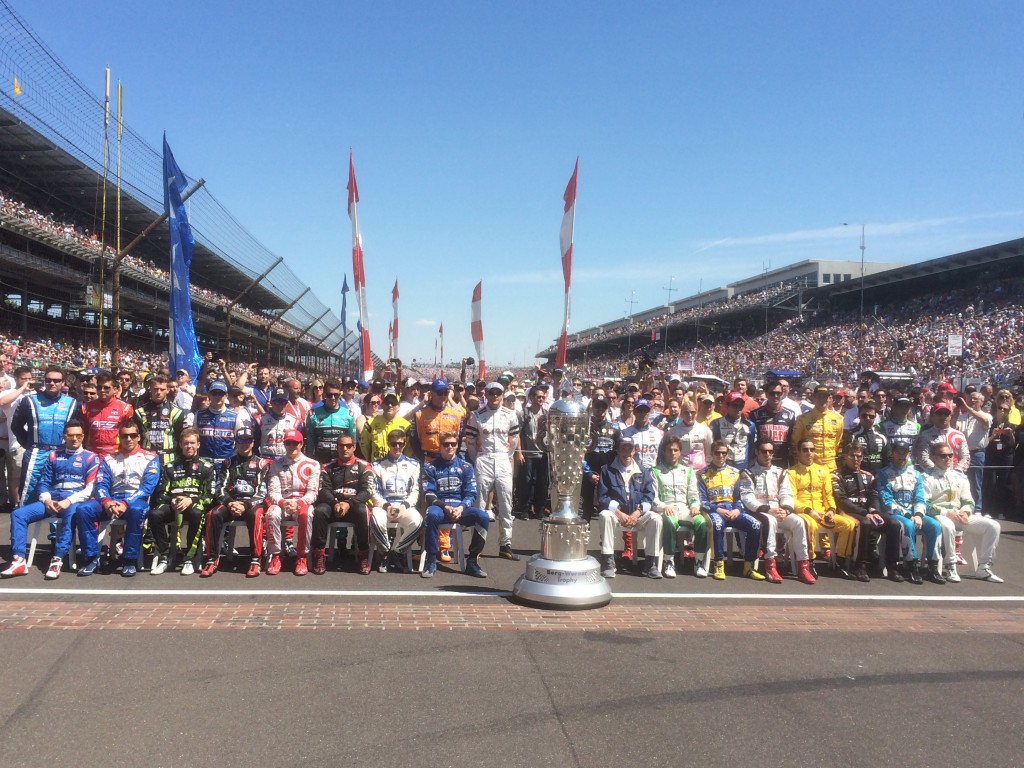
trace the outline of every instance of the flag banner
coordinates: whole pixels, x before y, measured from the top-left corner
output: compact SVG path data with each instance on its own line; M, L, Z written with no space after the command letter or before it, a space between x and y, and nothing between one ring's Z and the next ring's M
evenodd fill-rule
M393 314L391 337L391 352L389 359L394 358L398 356L398 338L399 334L398 305L399 294L398 279L396 278L392 292Z
M443 376L445 368L444 353L444 337L443 320L439 326L440 361L440 375Z
M163 144L164 178L164 208L169 217L170 246L169 367L172 371L185 369L195 379L201 366L201 358L198 348L193 322L190 291L190 270L194 241L182 196L187 187L187 181L174 159L165 134Z
M482 280L476 284L473 291L471 306L471 334L477 356L478 364L478 370L477 377L481 380L485 379L485 374L486 370L484 356L481 301L482 303Z
M359 200L352 153L350 150L349 177L347 186L348 194L348 211L352 226L352 253L354 280L354 289L358 306L360 337L360 363L363 380L373 379L373 370L366 298L365 276L363 262L363 253L356 206Z
M563 218L560 230L560 246L562 267L564 283L564 305L563 324L557 347L556 358L556 365L561 368L565 364L567 352L567 336L570 317L570 295L573 249L573 234L578 172L578 159L577 157L573 173L563 196L564 204Z

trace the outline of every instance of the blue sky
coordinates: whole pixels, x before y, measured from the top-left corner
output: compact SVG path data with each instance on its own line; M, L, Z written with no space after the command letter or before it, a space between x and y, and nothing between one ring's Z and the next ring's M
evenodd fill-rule
M101 93L104 65L125 85L125 120L157 147L165 129L180 166L207 186L256 237L281 256L337 310L343 273L351 280L350 231L344 204L348 150L355 151L373 347L385 356L392 282L400 279L401 357L433 360L437 325L444 321L448 357L474 355L469 330L471 287L483 278L486 358L492 366L531 363L534 352L552 342L560 329L562 293L558 240L563 190L580 156L571 331L623 316L633 290L639 311L665 301L671 276L677 298L806 258L859 258L860 223L865 224L868 261L918 261L1020 237L1024 223L1020 186L1024 140L1024 94L1016 52L1024 30L1024 4L1017 2L540 3L416 2L170 3L13 0L15 8L74 73ZM187 99L187 112L167 92L172 83Z

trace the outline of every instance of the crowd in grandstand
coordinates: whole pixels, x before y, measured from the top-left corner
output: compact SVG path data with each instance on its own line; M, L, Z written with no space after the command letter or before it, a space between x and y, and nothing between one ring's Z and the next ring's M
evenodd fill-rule
M1021 368L1019 356L1024 346L1024 279L1012 279L982 287L961 288L906 300L898 305L870 308L874 313L861 320L858 312L819 315L803 321L796 318L783 322L766 334L754 337L730 336L721 332L705 336L706 341L693 346L692 342L669 347L668 359L660 360L664 366L674 365L678 358L693 355L696 372L727 376L741 375L756 376L772 368L798 368L819 379L846 384L855 382L864 370L905 370L922 381L994 378L1014 382ZM623 362L622 352L608 352L586 356L578 369L593 377L617 375ZM963 357L949 357L947 346L950 334L963 335ZM633 349L649 348L653 354L661 353L661 344L647 341ZM582 345L573 349L578 356L586 347Z
M76 246L91 257L100 254L101 244L97 235L65 219L60 219L51 213L40 212L0 191L0 211L16 220L23 228L59 247L66 248L70 245ZM122 274L131 276L133 272L150 278L166 288L170 287L170 276L168 271L147 260L128 254L121 261ZM200 298L214 304L226 307L231 303L231 298L198 284L192 283L192 298ZM267 322L268 318L240 304L233 306L233 312L261 325ZM116 251L110 244L101 246L107 260L107 269L111 268ZM298 330L282 322L276 326L279 332L297 338Z
M571 340L574 347L626 336L632 334L641 339L652 332L668 327L679 326L707 320L721 314L732 312L752 307L769 305L772 301L794 291L797 286L792 282L789 281L758 290L750 291L728 298L717 299L703 303L695 307L683 308L641 320L629 317L621 327L606 330L594 329L573 334ZM543 354L553 354L554 348L546 349Z

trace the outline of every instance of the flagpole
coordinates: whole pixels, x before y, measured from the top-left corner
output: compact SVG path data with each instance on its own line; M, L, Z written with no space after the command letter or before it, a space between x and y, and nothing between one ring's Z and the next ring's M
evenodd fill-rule
M112 294L114 325L113 331L114 339L112 357L112 369L120 368L120 331L121 325L120 302L120 261L119 257L121 250L121 171L122 127L122 85L119 80L117 87L116 171L116 219L115 223L116 243L116 255L112 265Z
M567 338L570 315L570 296L573 250L573 235L578 173L578 157L577 157L572 175L563 196L564 206L564 212L559 235L562 267L564 283L564 305L563 324L556 351L556 365L560 367L565 365L567 354Z
M103 133L103 167L100 248L100 292L99 322L98 337L97 367L103 367L103 334L105 299L105 236L107 197L107 185L109 158L109 136L108 132L110 107L110 67L105 67L105 87Z

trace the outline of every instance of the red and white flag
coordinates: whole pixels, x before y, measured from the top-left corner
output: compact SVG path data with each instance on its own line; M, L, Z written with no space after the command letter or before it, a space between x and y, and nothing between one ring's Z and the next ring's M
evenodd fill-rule
M471 335L474 343L478 361L478 372L477 376L479 380L485 379L485 369L482 322L481 310L482 292L482 280L475 285L472 296L471 313Z
M445 368L444 355L444 339L443 320L439 326L440 359L440 369L439 376L443 377Z
M398 281L396 278L392 293L393 312L392 331L391 340L392 338L392 349L389 358L394 358L398 356L398 342L399 330L398 307L398 300L399 296Z
M567 352L567 337L570 315L570 295L573 247L573 233L578 171L578 157L573 172L564 194L564 212L560 232L560 242L561 258L565 292L563 324L557 347L556 358L556 366L561 367L565 364Z
M393 328L394 327L393 323L389 323L388 331L389 345L389 359L393 358L396 355L394 354L395 346Z
M363 380L373 379L373 369L367 311L365 276L363 260L363 252L356 208L356 204L359 200L352 153L350 149L349 179L347 184L348 196L348 212L352 226L352 252L355 293L358 307L361 344L361 371Z

